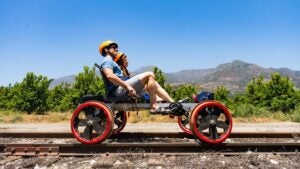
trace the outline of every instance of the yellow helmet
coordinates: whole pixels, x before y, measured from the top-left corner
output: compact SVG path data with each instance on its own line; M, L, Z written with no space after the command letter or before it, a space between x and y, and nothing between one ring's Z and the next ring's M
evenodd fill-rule
M121 52L118 52L114 59L114 60L116 63L119 59L120 61L120 58L125 54Z
M99 51L102 56L105 56L105 51L104 50L105 48L110 46L114 44L115 45L118 47L118 44L110 40L106 40L108 41L104 41L101 45L100 43L99 50Z

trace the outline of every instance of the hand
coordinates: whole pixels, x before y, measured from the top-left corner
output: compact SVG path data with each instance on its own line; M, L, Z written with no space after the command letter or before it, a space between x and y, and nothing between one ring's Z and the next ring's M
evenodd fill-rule
M136 97L136 92L134 88L132 88L129 84L126 88L128 91L128 95L134 97Z

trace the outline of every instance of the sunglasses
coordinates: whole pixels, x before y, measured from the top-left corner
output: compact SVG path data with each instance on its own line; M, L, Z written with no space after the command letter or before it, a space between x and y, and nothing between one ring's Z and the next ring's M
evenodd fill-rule
M113 45L108 48L111 48L115 49L119 48L115 45Z

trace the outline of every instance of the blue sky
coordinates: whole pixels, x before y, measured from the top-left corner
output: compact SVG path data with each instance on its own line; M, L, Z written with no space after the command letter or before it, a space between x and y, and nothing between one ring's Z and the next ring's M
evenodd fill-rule
M195 69L212 68L220 64L230 62L237 59L267 67L281 68L285 67L295 70L300 70L300 0L209 0L205 1L197 0L124 0L105 1L99 0L95 1L75 0L0 0L0 85L6 85L20 81L24 78L27 72L32 72L52 78L56 78L81 72L84 65L92 66L96 62L101 62L102 58L98 52L98 45L103 41L109 39L119 42L119 50L125 52L130 60L129 69L134 70L143 66L155 65L166 72L173 72L191 68Z

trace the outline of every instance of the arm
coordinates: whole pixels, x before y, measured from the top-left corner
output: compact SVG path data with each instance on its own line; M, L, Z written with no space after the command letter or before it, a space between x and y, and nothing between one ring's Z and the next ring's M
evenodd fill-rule
M131 86L124 82L124 81L114 74L112 69L110 68L103 68L102 70L107 79L112 82L118 85L123 87L124 88L129 91L129 95L131 96L135 96L136 94L136 92Z

